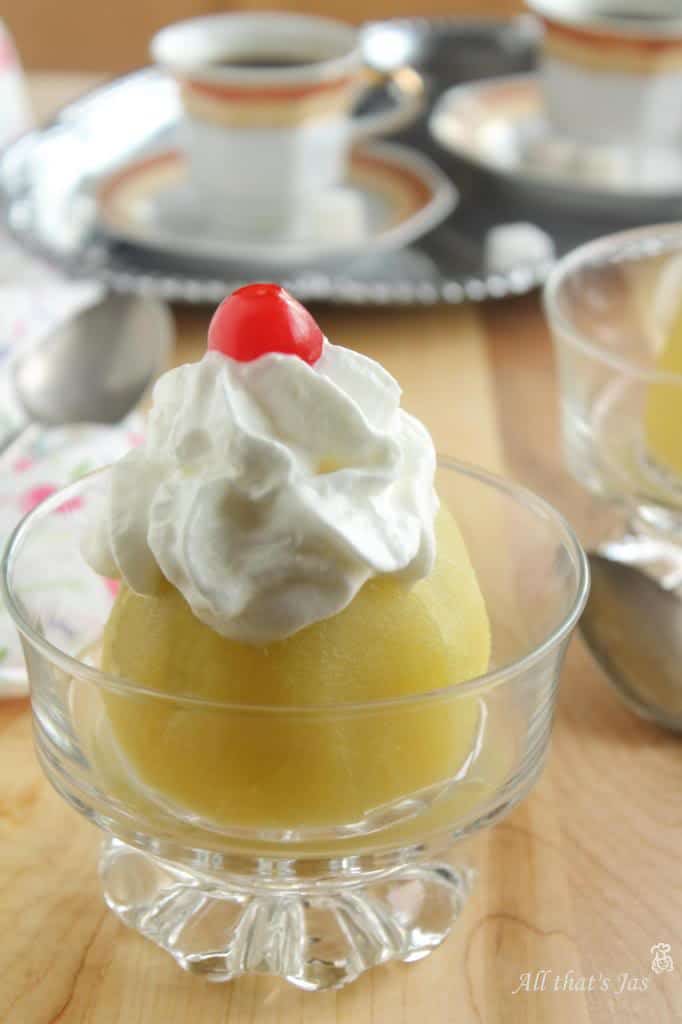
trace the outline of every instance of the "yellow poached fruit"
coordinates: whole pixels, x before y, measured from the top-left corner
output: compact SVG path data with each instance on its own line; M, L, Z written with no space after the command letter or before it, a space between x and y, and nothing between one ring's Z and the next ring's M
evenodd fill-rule
M657 463L670 472L682 477L682 305L680 305L665 343L656 363L656 369L680 376L678 382L671 380L652 383L647 390L644 425L647 450Z
M103 636L102 668L154 693L105 694L105 707L114 741L134 779L176 810L224 828L311 829L359 823L388 805L453 778L471 752L480 722L478 700L448 691L422 702L403 700L470 680L487 669L490 655L490 628L484 600L457 524L443 507L437 518L438 561L429 577L410 587L390 576L369 581L344 611L267 647L255 647L224 638L196 618L178 591L169 585L156 597L143 597L122 586Z

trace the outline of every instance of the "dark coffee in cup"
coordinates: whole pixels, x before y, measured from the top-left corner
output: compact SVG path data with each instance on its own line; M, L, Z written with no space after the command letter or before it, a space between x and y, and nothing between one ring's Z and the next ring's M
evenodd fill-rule
M247 70L251 68L259 70L296 69L315 65L321 63L325 58L306 55L299 55L246 53L214 58L207 62L210 66L223 69L238 68Z
M624 8L605 6L602 10L599 5L595 5L594 14L605 22L614 21L622 24L630 22L634 25L646 26L655 22L660 25L667 20L674 20L673 15L667 10L663 8L653 8L637 11Z

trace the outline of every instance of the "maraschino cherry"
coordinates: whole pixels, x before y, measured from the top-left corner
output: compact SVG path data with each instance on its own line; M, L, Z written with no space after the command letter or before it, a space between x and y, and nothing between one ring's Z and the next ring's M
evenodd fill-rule
M259 283L242 287L223 300L212 317L208 333L208 349L218 351L238 361L249 362L271 352L295 355L313 366L322 353L323 335L311 314L281 286L269 283Z

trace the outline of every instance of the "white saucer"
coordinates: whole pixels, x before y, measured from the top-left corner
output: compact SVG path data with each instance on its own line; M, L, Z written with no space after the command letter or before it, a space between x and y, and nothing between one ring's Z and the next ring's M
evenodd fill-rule
M459 195L449 179L429 160L410 149L392 144L374 144L356 147L351 158L348 179L343 188L329 194L329 217L320 206L325 198L318 198L316 214L294 239L238 239L230 236L229 229L189 186L184 158L176 149L136 159L98 182L95 191L101 227L114 239L173 256L287 267L374 254L380 251L404 247L439 224L455 207Z
M539 77L535 75L515 75L460 85L446 91L436 105L429 122L431 133L444 148L466 162L495 175L534 199L593 212L611 213L638 218L650 210L652 214L678 213L682 199L682 150L633 150L612 146L590 146L553 135L546 120Z

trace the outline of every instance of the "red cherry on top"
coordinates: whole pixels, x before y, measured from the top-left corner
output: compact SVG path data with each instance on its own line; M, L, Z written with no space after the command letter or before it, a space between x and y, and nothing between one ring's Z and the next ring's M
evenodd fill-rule
M279 285L268 283L259 283L242 287L223 300L212 317L208 333L208 349L218 351L238 361L246 362L254 360L270 352L276 352L298 356L312 366L322 353L323 335L312 315L295 299Z

